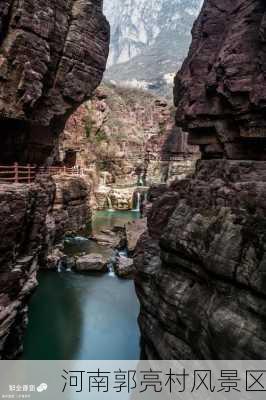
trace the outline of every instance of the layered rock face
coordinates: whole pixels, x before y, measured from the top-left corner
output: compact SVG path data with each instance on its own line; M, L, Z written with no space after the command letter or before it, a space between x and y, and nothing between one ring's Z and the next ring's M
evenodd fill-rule
M54 245L60 241L65 234L73 234L73 233L89 231L91 228L91 222L92 214L90 206L91 194L91 186L85 182L83 178L75 176L59 175L53 177L53 181L55 185L55 194L51 208L51 212L48 214L46 219L47 233L45 241L42 245L43 251L41 266L46 269L46 261L47 255Z
M189 131L190 143L201 145L203 160L199 161L193 178L173 183L170 187L162 186L150 192L148 199L154 203L148 215L148 231L139 243L135 259L137 271L136 285L141 304L140 323L145 354L148 358L182 359L266 359L266 329L265 256L266 214L265 203L266 185L265 140L263 136L263 128L265 67L264 24L266 6L260 1L245 1L229 2L205 1L203 9L193 31L193 40L189 55L176 79L175 95L177 108L177 123Z
M108 54L109 38L109 26L102 12L102 0L86 1L88 0L52 1L32 0L18 1L3 0L0 5L0 118L1 140L0 165L17 162L23 164L29 163L38 165L51 164L58 159L58 139L70 114L82 103L88 99L101 80L105 67ZM1 243L0 274L0 358L15 358L20 351L23 332L27 322L27 304L29 296L36 285L36 273L39 266L45 265L47 253L52 245L67 231L77 230L85 227L90 218L88 206L90 189L81 178L60 176L53 179L44 178L31 185L0 185Z
M183 179L195 172L196 161L200 158L199 147L197 146L188 145L188 134L179 127L174 127L172 116L165 108L164 113L165 134L154 134L147 142L145 150L145 165L144 172L145 180L148 184L161 183L167 183L177 179Z
M2 139L2 144L6 151L0 154L0 160L1 164L15 162L44 164L49 156L53 159L58 135L63 129L66 120L76 107L90 97L93 91L100 83L105 66L108 53L109 35L109 26L102 12L102 0L87 1L83 0L55 1L28 0L24 2L5 0L0 4L0 111Z
M102 84L95 92L93 99L80 107L78 109L69 120L66 126L62 140L62 146L63 160L70 150L76 152L76 158L77 162L83 169L94 170L98 176L102 178L101 183L123 183L126 181L132 184L136 182L136 175L134 174L137 164L143 161L145 141L154 133L159 133L159 117L156 113L155 104L156 98L147 92L120 87L109 84ZM109 173L105 180L103 173Z
M117 86L104 83L96 90L92 99L78 108L68 121L60 142L60 155L61 161L69 166L77 165L81 167L86 178L93 183L97 206L101 208L107 207L106 196L114 199L113 207L117 209L117 203L121 204L118 208L131 208L133 189L123 193L120 187L136 185L140 177L146 185L152 182L168 181L174 178L183 176L194 171L195 161L198 156L198 147L187 145L187 134L179 128L174 128L174 110L166 100L157 97L145 91ZM111 191L111 185L118 187L122 198L127 198L123 206L115 189ZM103 188L109 185L109 191Z
M39 252L41 243L45 241L46 229L45 223L46 217L51 211L51 206L55 191L55 185L49 180L44 180L35 185L15 185L11 186L1 185L0 191L1 229L0 289L0 358L15 358L21 349L21 341L24 330L27 324L27 302L30 295L37 284L36 275Z
M55 229L53 234L51 236L55 239L52 241L57 241L66 233L71 233L85 230L90 227L91 219L91 210L89 206L91 191L91 187L80 177L72 176L68 176L54 176L53 179L56 185L56 194L51 214L52 218L55 222Z
M90 222L90 215L88 206L90 190L81 179L69 177L57 177L53 178L41 178L33 185L1 185L0 192L1 235L0 282L0 359L13 359L20 353L23 335L28 321L28 299L37 285L36 275L39 266L45 267L49 250L66 232L84 229L86 224Z
M202 153L204 158L252 159L265 160L265 91L266 87L265 76L266 55L265 44L266 37L265 26L265 3L259 0L251 2L239 0L234 2L226 1L218 5L216 1L205 1L203 8L193 30L193 40L188 57L176 78L175 97L177 108L177 124L181 123L190 133L190 142L201 146Z

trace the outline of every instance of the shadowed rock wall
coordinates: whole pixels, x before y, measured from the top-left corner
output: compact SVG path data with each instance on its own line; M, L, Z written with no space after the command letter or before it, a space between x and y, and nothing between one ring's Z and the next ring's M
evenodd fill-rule
M266 4L261 0L227 1L205 0L202 11L193 29L193 40L188 57L176 78L175 101L177 106L176 123L189 132L189 143L200 145L202 157L192 178L153 191L148 197L153 203L148 219L148 231L139 243L135 258L137 271L136 285L141 307L139 320L142 333L145 355L150 358L180 359L266 359L266 301L265 282L266 266L265 262L266 214L265 202L266 190L265 133L266 54L265 39L265 20Z
M64 128L67 119L81 103L91 97L93 91L100 83L105 67L108 54L109 38L109 25L102 13L102 0L2 0L0 4L0 137L1 141L0 164L21 163L51 164L57 157L58 137ZM90 219L89 200L89 189L82 179L75 177L59 177L54 179L42 178L31 185L0 185L1 242L0 251L0 358L14 358L20 353L23 334L27 323L27 306L30 295L37 284L36 276L39 264L44 263L49 247L67 231L83 228Z
M188 56L175 80L175 102L177 106L177 125L182 124L190 133L190 142L201 146L203 158L255 159L260 160L265 160L265 148L266 138L265 134L266 84L266 4L263 0L251 1L231 1L227 0L220 2L214 1L205 1L200 15L193 28L193 40Z
M102 12L102 0L89 1L85 0L47 0L26 0L22 1L14 0L3 0L0 5L0 103L1 147L4 151L0 152L0 163L10 163L16 161L23 163L28 162L42 164L55 155L58 134L63 130L67 117L83 102L90 97L93 91L100 83L105 67L108 54L109 34L109 26Z
M0 185L0 212L1 220L0 235L1 239L0 246L0 359L13 359L21 352L23 337L28 320L28 301L37 284L37 273L39 266L45 266L48 253L52 248L63 236L67 232L77 232L86 228L86 224L90 223L91 214L88 205L89 201L90 189L81 178L65 177L57 176L53 178L41 178L33 185Z

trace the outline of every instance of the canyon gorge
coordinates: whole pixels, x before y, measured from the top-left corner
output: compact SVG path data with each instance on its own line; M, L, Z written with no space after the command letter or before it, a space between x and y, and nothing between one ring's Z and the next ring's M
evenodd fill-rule
M0 152L0 215L1 219L0 266L0 359L31 358L108 359L139 358L139 339L142 359L266 359L266 294L264 289L266 216L265 211L266 187L265 125L266 67L266 6L262 0L238 0L234 1L202 0L137 1L106 3L101 0L85 1L4 0L0 5L0 129L2 141ZM169 91L174 74L174 105ZM190 29L199 12L192 30L192 42L189 49Z

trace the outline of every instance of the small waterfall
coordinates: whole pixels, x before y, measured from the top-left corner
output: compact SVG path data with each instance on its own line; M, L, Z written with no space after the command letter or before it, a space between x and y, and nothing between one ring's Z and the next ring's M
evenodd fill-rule
M112 204L111 198L108 196L107 197L108 211L113 212L114 210Z
M57 272L60 273L62 272L62 260L59 260L57 267Z
M133 211L140 212L141 200L141 194L140 192L136 192L138 193L134 194L134 202L133 202L135 207L134 207ZM136 198L135 196L136 194Z
M127 257L128 257L128 253L127 249L123 249L123 250L118 251L118 257L122 256Z
M66 272L72 272L72 268L71 265L67 265L66 263Z
M107 267L108 267L108 272L109 270L108 274L109 276L114 277L116 276L114 270L113 263L109 263Z
M138 180L138 186L144 186L144 183L143 178L141 175Z

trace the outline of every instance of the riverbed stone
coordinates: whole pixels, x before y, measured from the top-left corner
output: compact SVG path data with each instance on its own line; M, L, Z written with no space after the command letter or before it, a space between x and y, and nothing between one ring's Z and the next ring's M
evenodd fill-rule
M135 270L133 259L125 256L120 255L115 266L115 274L121 278L133 278Z
M99 233L98 234L94 234L90 239L97 242L100 245L106 246L115 249L120 249L125 246L125 230L124 228L119 231L103 230Z
M75 268L78 272L94 272L92 271L99 272L106 272L108 271L108 267L107 262L103 256L99 254L87 254L89 255L84 255L77 258Z
M55 270L57 269L59 265L65 257L65 254L57 247L53 249L47 257L47 263L45 267L45 268L51 270Z

